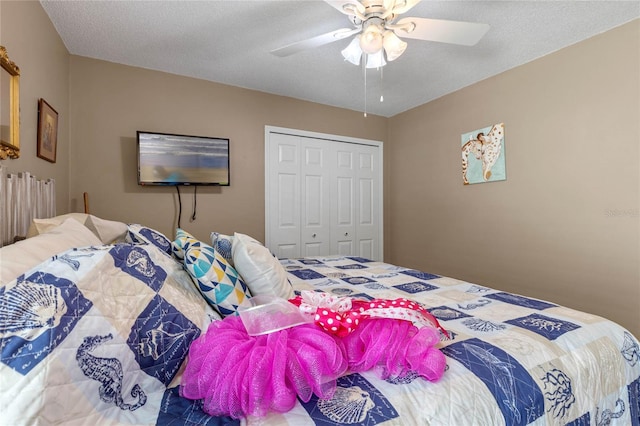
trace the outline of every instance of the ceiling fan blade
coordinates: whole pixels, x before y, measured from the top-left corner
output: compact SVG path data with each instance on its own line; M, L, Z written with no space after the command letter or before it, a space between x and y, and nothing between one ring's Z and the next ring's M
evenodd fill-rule
M393 13L397 15L406 13L409 10L422 0L404 0L402 1L397 1L397 5L396 3L393 8Z
M357 10L360 14L364 14L365 8L359 1L355 0L323 0L327 3L342 13L350 15L354 14L350 10Z
M304 40L297 42L272 50L271 53L277 56L283 57L291 55L299 52L305 50L317 47L343 39L360 31L360 28L343 28L338 30L337 30Z
M487 24L466 22L424 18L409 17L399 20L394 26L398 27L393 31L400 37L470 46L475 45L486 33L491 27ZM402 28L411 28L411 23L415 24L415 28L408 31Z

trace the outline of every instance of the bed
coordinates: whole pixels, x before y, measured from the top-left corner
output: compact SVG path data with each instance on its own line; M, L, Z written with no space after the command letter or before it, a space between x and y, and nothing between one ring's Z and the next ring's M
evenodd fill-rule
M129 425L210 425L243 424L288 425L640 425L640 348L637 338L617 324L600 317L547 302L417 270L356 257L334 256L281 260L263 254L266 249L250 238L248 248L241 245L242 233L231 236L212 233L212 241L180 240L180 231L172 238L146 226L109 221L85 214L72 214L33 222L28 239L0 249L0 424ZM354 300L407 299L421 304L445 330L436 346L447 362L442 378L433 382L411 373L382 380L377 370L347 373L339 377L331 399L298 400L291 410L254 417L211 416L203 411L203 401L181 397L180 384L189 361L189 348L208 328L241 309L255 294L274 292L290 291L295 296L309 291ZM200 258L211 248L215 251L217 277L232 289L224 298L204 284L213 277ZM223 259L236 264L230 269Z

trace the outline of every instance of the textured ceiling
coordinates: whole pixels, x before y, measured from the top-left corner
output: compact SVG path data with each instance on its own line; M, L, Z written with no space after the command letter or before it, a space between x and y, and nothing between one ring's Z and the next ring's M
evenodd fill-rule
M340 52L349 42L350 38L286 57L278 57L270 53L272 49L351 25L347 17L323 1L230 1L59 1L41 0L44 8L71 54L207 80L320 103L389 117L514 67L525 63L640 17L640 1L438 1L424 0L402 16L409 16L486 23L492 28L477 45L471 47L407 39L408 49L400 58L380 70L368 70L365 77L362 68L344 61Z

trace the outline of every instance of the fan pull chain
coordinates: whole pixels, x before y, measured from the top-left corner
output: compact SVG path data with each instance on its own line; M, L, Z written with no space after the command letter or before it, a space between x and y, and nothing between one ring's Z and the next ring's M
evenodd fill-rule
M366 64L367 54L363 54L364 59L362 62L362 66L364 78L364 117L367 118L367 69ZM384 67L378 67L377 69L380 73L380 96L379 100L381 103L384 102L384 96L383 92L384 86Z
M380 95L380 100L381 104L384 100L383 93L383 73L384 67L381 67L380 70L380 86L381 90Z
M367 73L366 62L367 56L368 55L364 54L363 68L364 78L364 116L366 119L367 115Z

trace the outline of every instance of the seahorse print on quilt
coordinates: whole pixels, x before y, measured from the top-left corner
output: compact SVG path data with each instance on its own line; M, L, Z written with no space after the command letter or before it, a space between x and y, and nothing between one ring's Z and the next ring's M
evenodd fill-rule
M127 410L132 411L136 410L145 404L147 399L146 395L138 384L134 385L131 391L131 397L137 398L137 402L130 404L124 402L122 392L123 372L121 362L116 358L103 358L94 356L90 352L105 342L112 340L112 333L104 336L87 336L79 347L76 354L76 359L84 375L101 383L99 390L99 395L101 400L107 403L113 403L122 410Z
M504 138L504 124L500 123L493 126L487 135L480 133L463 145L461 150L462 158L462 166L463 184L468 185L467 171L469 159L469 155L473 154L477 160L482 161L482 174L485 182L489 180L492 174L491 170L498 158L502 149L502 145Z
M619 398L616 402L616 407L617 411L615 411L608 409L603 410L600 416L598 415L599 407L596 410L596 426L610 426L613 419L620 418L624 414L625 410L625 406L624 402Z

